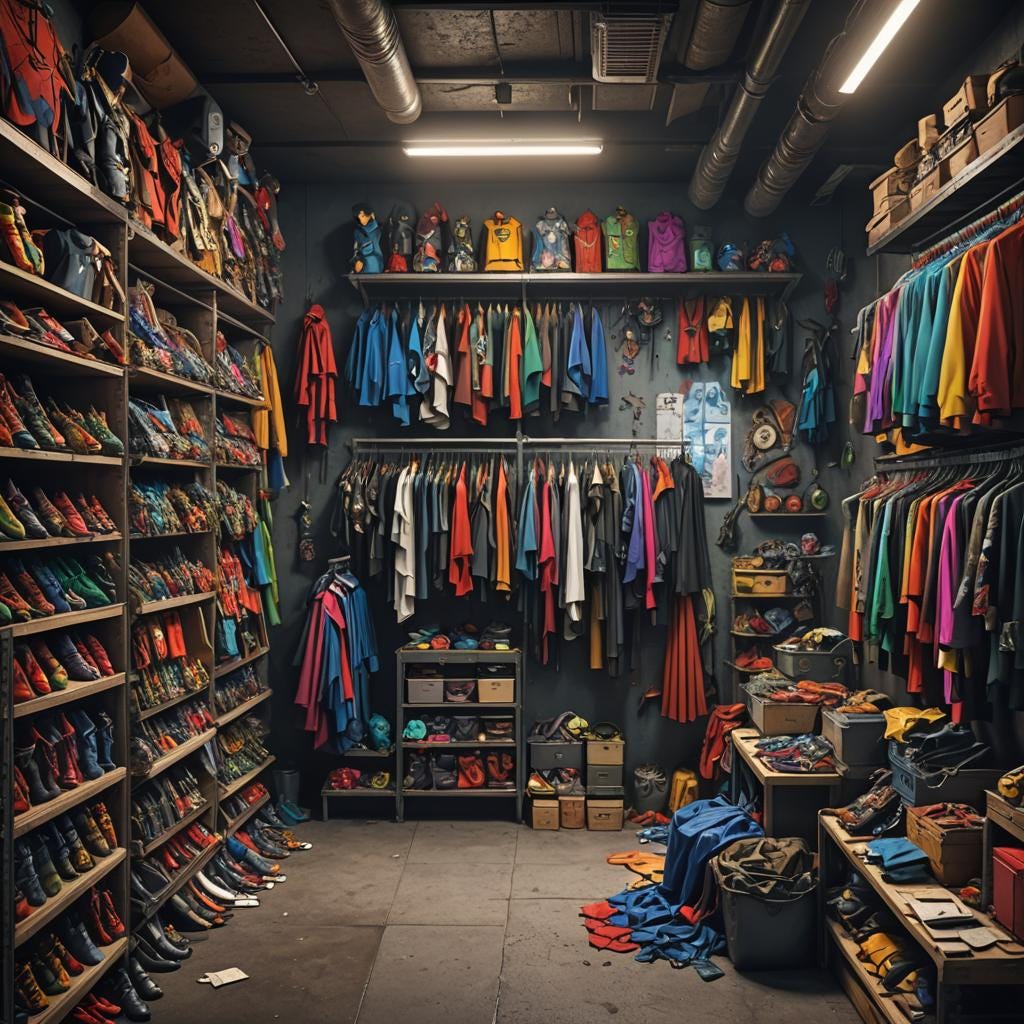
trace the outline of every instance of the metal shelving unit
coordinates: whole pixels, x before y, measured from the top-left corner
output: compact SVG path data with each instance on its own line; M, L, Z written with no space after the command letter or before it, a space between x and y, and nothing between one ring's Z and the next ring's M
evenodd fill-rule
M404 820L405 797L456 799L462 797L479 799L492 798L515 799L515 821L521 821L526 782L523 724L524 677L522 652L518 650L504 651L472 650L426 650L399 648L396 652L396 689L395 814L397 822ZM408 749L420 749L444 754L445 750L490 749L515 750L515 790L484 789L416 790L404 786L404 752ZM441 702L433 704L410 704L406 698L406 670L409 665L426 665L442 668L451 667L464 671L497 664L509 667L514 673L514 700L510 702ZM429 743L403 742L400 738L408 719L417 717L411 711L416 708L433 711L442 710L456 714L465 709L478 711L484 718L488 709L497 715L513 711L514 737L512 741Z

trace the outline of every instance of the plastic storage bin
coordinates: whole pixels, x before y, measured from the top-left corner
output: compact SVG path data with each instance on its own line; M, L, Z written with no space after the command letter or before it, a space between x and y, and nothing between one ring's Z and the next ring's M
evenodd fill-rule
M806 679L820 682L845 681L852 663L853 649L852 642L847 638L843 638L831 651L814 651L794 650L774 645L776 668L790 679L800 680Z
M763 736L781 735L798 735L804 733L814 733L818 731L820 706L815 704L790 704L774 701L749 692L744 685L748 710L752 722Z
M721 888L719 900L724 922L729 956L737 970L774 970L800 967L811 963L815 958L817 929L816 921L817 889L812 889L790 900L767 900Z
M581 769L583 762L583 743L579 741L551 741L532 738L528 740L529 746L530 765L533 770L542 771L557 768L570 768Z
M892 786L907 806L926 805L941 802L963 802L979 808L984 806L984 792L988 789L996 789L998 780L1002 773L998 769L964 768L953 774L940 774L932 778L927 778L919 772L916 766L901 755L899 743L889 740L888 761L892 770Z
M829 708L822 711L822 736L831 743L839 760L849 767L884 765L887 760L887 747L884 739L885 721L883 714L848 714Z

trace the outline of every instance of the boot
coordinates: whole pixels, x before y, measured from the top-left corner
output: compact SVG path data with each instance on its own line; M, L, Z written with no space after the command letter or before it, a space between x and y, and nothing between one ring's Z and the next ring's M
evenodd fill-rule
M105 772L98 760L97 727L85 711L77 708L70 712L70 717L76 732L80 768L85 778L91 780L101 778Z
M87 810L83 809L76 812L74 821L79 834L82 838L86 847L93 856L102 859L111 854L111 849L92 816Z
M16 996L19 1003L33 1016L41 1012L49 1006L49 1001L39 985L30 965L24 964L17 971L15 977Z
M59 957L64 968L70 976L80 976L84 971L85 967L67 949L56 935L51 934L46 949L49 954Z
M103 676L110 676L116 674L106 650L99 640L92 634L86 634L85 638L85 642L93 658L100 670Z
M13 660L12 671L13 669L13 685L12 694L14 703L21 703L33 699L36 695L33 691L21 663L17 660Z
M50 648L54 657L58 659L68 678L75 681L86 682L101 678L101 674L98 668L93 668L85 659L70 636L65 632L52 636Z
M100 897L102 915L107 932L115 939L122 938L126 933L125 926L116 910L110 889L103 891Z
M143 938L137 936L133 941L133 948L132 959L136 960L146 971L157 973L168 973L179 970L181 966L180 961L162 956Z
M67 688L69 677L66 669L55 656L41 637L33 637L29 645L36 660L45 672L51 689L59 691Z
M131 956L128 961L128 974L134 988L144 1000L151 1001L161 998L163 993L159 987L148 975L136 957Z
M51 688L45 672L32 653L30 647L26 644L17 644L15 648L15 655L24 667L25 673L30 686L37 696L43 696L51 692Z
M135 1022L144 1022L150 1020L151 1014L149 1008L136 991L126 970L122 967L110 973L107 989L130 1021Z
M104 803L98 802L92 806L92 814L98 825L100 830L111 849L116 849L118 846L118 838L110 816Z
M98 946L110 946L114 940L107 930L104 922L103 907L99 892L94 885L89 894L86 915L90 934Z
M103 954L97 947L81 919L74 913L70 913L65 917L61 935L62 940L65 946L79 962L87 966L95 966L103 962Z
M113 731L113 721L107 713L102 711L98 715L98 760L100 768L105 772L115 771L116 766L113 759L114 738Z
M36 834L29 841L34 869L40 883L47 897L55 897L63 888L60 876L53 862L43 836Z
M32 850L25 839L19 839L14 842L14 879L18 888L32 907L39 907L46 903L47 895L38 876L32 854Z
M72 863L79 874L84 874L95 867L95 861L85 848L69 815L64 814L58 821L59 829L65 840L71 859Z
M67 881L74 881L80 876L72 861L68 847L55 822L51 821L40 831L45 841L52 860L62 880Z
M31 804L37 806L55 798L61 792L44 761L36 756L36 743L29 745L15 748L15 761L26 781Z

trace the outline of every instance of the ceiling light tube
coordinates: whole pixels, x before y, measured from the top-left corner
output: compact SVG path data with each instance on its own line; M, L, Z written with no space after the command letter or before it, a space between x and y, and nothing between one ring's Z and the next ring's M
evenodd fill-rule
M853 94L874 65L918 5L921 0L901 0L855 66L850 74L838 91L844 94Z
M477 141L468 140L444 142L440 141L407 142L403 144L403 152L410 157L466 157L471 158L488 157L583 156L601 155L604 144L598 140L588 140L577 143L551 142L532 140L513 140Z

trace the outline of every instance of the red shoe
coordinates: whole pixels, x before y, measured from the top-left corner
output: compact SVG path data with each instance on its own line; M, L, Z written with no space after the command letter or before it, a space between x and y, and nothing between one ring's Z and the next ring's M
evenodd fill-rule
M30 607L33 614L42 617L55 615L55 607L46 599L34 578L28 571L24 569L14 574L14 581L19 593L24 597Z
M85 637L85 642L96 664L103 675L108 676L114 675L115 671L104 647L95 635L88 633Z
M182 867L165 845L161 852L161 859L164 867L171 872L177 872Z
M116 532L117 528L115 523L109 515L102 504L96 496L92 495L88 500L88 504L93 514L105 531L112 533Z
M20 703L31 699L35 696L29 682L24 670L19 662L15 659L13 662L13 698L15 703Z
M16 815L23 813L30 809L31 805L28 793L29 793L27 782L21 772L20 768L15 765L14 769L13 796L13 813Z
M69 1019L77 1024L115 1024L107 1016L94 1011L81 1004L74 1008Z
M86 664L97 673L98 676L103 676L104 674L96 662L85 643L75 634L70 634L70 637L79 655Z
M24 621L30 620L33 616L33 611L31 607L17 590L6 573L0 572L0 601L7 606L13 615Z
M64 518L72 534L76 536L91 536L93 532L87 525L82 515L65 492L61 491L54 494L53 503Z
M121 1014L122 1007L93 992L92 992L84 998L82 1005L108 1017L115 1018Z
M31 688L37 696L43 696L51 692L51 688L45 672L27 644L19 644L16 649L16 661L20 661L25 673L26 678Z
M125 926L116 911L111 894L109 890L105 890L102 895L102 909L104 920L108 932L115 939L121 938L125 936L126 932Z
M110 945L114 940L106 929L104 921L103 908L99 892L94 885L90 891L88 906L87 922L94 941L97 945L104 946Z

